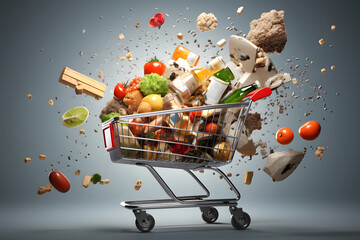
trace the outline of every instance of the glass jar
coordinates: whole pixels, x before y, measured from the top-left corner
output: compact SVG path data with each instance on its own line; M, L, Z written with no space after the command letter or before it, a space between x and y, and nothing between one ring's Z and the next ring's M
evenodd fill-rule
M200 57L199 55L192 52L186 48L181 45L178 45L175 50L172 56L172 60L176 61L177 60L180 58L185 60L189 63L190 67L193 67L197 65L199 61Z

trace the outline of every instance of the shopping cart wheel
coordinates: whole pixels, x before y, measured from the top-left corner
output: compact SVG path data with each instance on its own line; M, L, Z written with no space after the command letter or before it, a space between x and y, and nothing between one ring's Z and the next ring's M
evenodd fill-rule
M202 214L202 218L205 222L209 223L213 223L217 220L219 215L217 209L212 207L207 207L205 208L201 208Z
M139 222L138 220L135 221L136 227L137 227L139 231L144 232L148 232L152 230L155 225L155 221L152 215L148 214L146 214L146 218L142 221Z
M236 218L233 214L231 218L231 223L234 228L238 230L243 230L249 227L250 223L251 223L251 219L249 215L245 212L243 212L237 217Z

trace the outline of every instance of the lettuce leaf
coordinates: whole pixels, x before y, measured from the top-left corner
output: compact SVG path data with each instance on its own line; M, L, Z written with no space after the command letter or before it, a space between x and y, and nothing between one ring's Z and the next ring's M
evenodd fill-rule
M151 74L148 74L144 75L139 85L141 92L146 96L152 94L158 94L162 96L163 98L169 91L168 85L168 81L166 78L162 77L155 73Z

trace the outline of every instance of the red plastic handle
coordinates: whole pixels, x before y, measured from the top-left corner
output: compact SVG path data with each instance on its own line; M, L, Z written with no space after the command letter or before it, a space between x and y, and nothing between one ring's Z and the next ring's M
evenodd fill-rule
M245 97L251 97L249 98L253 101L256 101L260 99L264 98L271 95L272 91L269 87L266 87L259 89L252 92L246 95Z

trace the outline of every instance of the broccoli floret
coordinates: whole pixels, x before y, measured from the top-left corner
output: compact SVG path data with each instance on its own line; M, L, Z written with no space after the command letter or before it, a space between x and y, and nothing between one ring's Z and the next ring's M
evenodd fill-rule
M101 175L97 173L96 173L92 176L91 181L93 184L98 184L96 183L100 182L101 178Z

